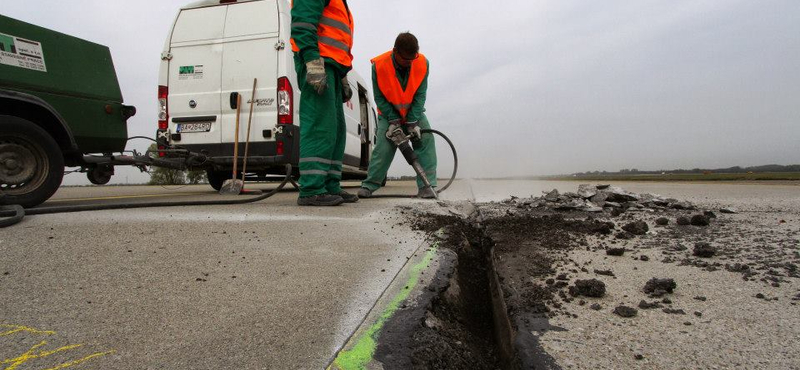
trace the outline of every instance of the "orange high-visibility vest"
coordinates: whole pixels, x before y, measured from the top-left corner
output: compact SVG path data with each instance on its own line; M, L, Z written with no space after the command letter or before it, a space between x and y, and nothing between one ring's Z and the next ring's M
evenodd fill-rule
M414 96L427 75L428 66L427 61L424 55L420 53L417 59L412 61L409 78L405 90L403 88L397 76L392 57L393 51L390 51L372 59L371 62L375 65L377 81L380 90L388 102L392 104L400 115L405 120L413 102Z
M317 31L319 52L322 57L327 57L346 67L351 67L353 58L351 51L353 44L353 38L354 24L352 16L348 8L342 0L332 0L324 9L318 25L309 23L297 22L292 22L292 28L298 27L312 29ZM300 51L293 38L290 41L294 52Z

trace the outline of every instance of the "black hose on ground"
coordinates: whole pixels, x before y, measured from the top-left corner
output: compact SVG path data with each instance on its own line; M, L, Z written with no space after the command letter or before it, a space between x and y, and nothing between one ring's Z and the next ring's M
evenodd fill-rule
M187 206L222 205L231 205L252 203L267 199L283 189L285 185L291 182L294 187L300 188L292 178L292 168L291 164L286 164L286 175L282 182L274 189L268 193L251 198L231 200L194 201L178 202L160 202L113 204L59 206L25 209L18 205L0 206L0 229L19 223L27 215L36 215L79 212L106 210ZM448 137L439 131L431 129L425 129L420 132L438 135L446 141L452 150L454 161L454 168L451 176L446 185L436 191L440 194L449 188L456 178L458 167L458 161L457 152L453 143ZM403 195L374 195L370 198L412 198L415 196ZM4 197L4 193L0 190L0 200ZM141 139L150 139L142 136Z
M8 214L11 216L1 216L4 218L0 218L0 228L4 228L15 224L21 221L25 214L23 207L19 205L9 205L5 206L0 206L0 214ZM0 189L0 200L6 196Z
M445 135L441 132L433 129L424 129L420 131L423 133L429 133L438 135L446 141L450 147L453 154L454 166L452 174L449 180L446 185L438 189L436 193L440 194L446 190L451 186L455 179L457 175L458 167L458 159L457 152L454 145L450 139ZM374 195L370 196L370 199L375 198L414 198L416 195L397 195L388 194L384 195Z
M173 202L153 202L143 203L109 204L81 205L35 208L24 210L19 205L12 205L10 209L0 208L0 217L11 217L4 219L0 219L0 228L7 227L20 222L25 215L37 215L61 213L122 209L150 208L159 207L194 206L219 205L231 205L244 204L256 202L266 199L278 193L291 180L292 172L292 166L286 163L286 175L282 182L276 188L269 192L255 197L243 199L229 200L195 201Z

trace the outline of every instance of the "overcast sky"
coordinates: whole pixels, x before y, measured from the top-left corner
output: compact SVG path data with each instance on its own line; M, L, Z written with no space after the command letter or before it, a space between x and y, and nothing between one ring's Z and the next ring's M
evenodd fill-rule
M369 79L369 59L391 48L397 33L408 30L418 36L422 50L431 62L427 114L434 128L444 131L457 143L461 174L468 177L515 176L629 168L659 169L800 163L800 0L696 0L632 1L508 0L504 2L407 0L349 1L356 23L354 55L356 71ZM172 21L183 1L168 0L106 1L76 0L5 1L1 9L5 15L110 46L126 102L138 107L138 115L129 121L130 135L152 135L156 127L156 92L159 56ZM450 171L449 154L439 147L443 171ZM412 173L404 163L395 162L392 174Z

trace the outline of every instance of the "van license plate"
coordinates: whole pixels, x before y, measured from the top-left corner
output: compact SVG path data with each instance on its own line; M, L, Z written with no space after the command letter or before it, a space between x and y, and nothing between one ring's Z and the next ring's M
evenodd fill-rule
M185 123L177 125L177 132L181 133L192 132L210 132L212 123L210 122L203 122L201 123Z

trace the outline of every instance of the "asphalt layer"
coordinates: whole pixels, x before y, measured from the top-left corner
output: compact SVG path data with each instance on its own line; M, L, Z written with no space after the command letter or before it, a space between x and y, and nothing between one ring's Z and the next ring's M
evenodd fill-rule
M296 207L297 192L288 190L262 202L237 206L183 207L107 211L27 217L23 222L0 232L0 366L24 369L76 368L81 369L317 369L325 367L370 315L414 254L427 247L426 234L410 229L404 208L443 208L435 202L403 198L372 199L332 208ZM639 280L649 277L665 267L637 262L607 264L605 259L595 268L638 278L629 286L620 279L600 312L571 308L579 317L556 316L551 322L567 331L537 333L546 351L564 368L662 367L675 368L691 363L724 368L732 362L771 369L797 366L797 308L788 304L798 290L793 280L773 289L760 281L742 282L739 274L724 272L707 275L695 266L670 267L673 276L682 278L679 306L703 312L704 319L719 323L704 330L699 318L690 330L678 319L665 331L661 315L643 322L648 331L622 324L609 310L618 304L634 304ZM733 207L743 212L729 219L750 225L753 236L778 227L799 231L800 186L784 185L614 183L630 191L655 193L695 202L706 208ZM103 187L63 188L43 206L93 203L220 199L207 185L183 187ZM442 198L446 201L466 200L488 202L515 196L538 196L544 190L574 191L578 183L530 181L466 181L457 182ZM377 194L415 194L413 182L391 183ZM651 335L669 344L649 350L640 346L641 337ZM732 290L693 289L720 279ZM600 258L578 250L569 257L577 261ZM689 298L702 295L709 299L707 308ZM755 297L755 292L767 297L780 296L779 304ZM674 356L688 353L694 361L684 363ZM249 188L270 190L273 185L257 184ZM358 184L352 182L348 190L355 193ZM746 354L750 359L740 360L737 353ZM768 362L778 350L778 361ZM648 320L647 314L635 320Z
M23 222L0 232L0 362L14 359L27 369L45 369L77 361L82 369L203 369L207 368L288 369L323 368L354 331L388 284L422 242L423 237L398 224L395 206L422 201L409 199L377 199L331 208L296 207L297 192L285 191L263 202L238 206L184 207L107 211L27 217ZM63 188L48 204L158 200L220 199L205 185L168 190L158 187ZM381 193L415 193L413 183L392 184ZM269 189L271 185L255 185L251 188Z

